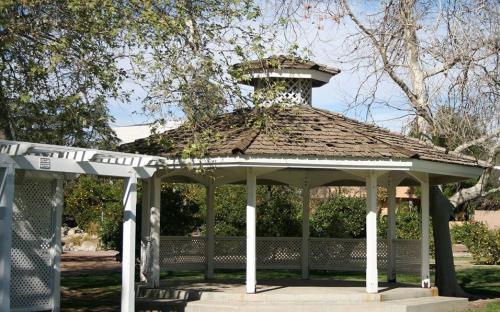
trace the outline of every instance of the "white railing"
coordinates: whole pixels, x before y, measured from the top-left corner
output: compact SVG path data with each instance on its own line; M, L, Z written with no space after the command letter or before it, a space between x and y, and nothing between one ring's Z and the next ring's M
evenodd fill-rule
M359 239L329 238L309 238L309 269L316 270L361 271L366 270L366 242L365 238ZM192 269L202 270L206 268L206 237L192 237L162 236L160 244L160 265L162 270L169 271ZM298 237L258 237L256 246L257 260L257 269L301 269L301 261L302 257L301 248L302 239ZM215 237L214 265L215 269L244 269L246 257L246 237ZM396 272L405 273L418 273L420 269L420 240L394 240ZM380 271L386 271L388 260L388 245L386 239L378 239L378 267Z

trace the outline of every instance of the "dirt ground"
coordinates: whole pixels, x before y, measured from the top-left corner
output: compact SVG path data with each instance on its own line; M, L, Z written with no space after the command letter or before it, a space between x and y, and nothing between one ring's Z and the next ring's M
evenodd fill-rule
M99 271L121 271L121 263L116 260L117 251L96 251L94 252L78 251L63 253L61 260L61 271L68 273L62 275L94 272Z

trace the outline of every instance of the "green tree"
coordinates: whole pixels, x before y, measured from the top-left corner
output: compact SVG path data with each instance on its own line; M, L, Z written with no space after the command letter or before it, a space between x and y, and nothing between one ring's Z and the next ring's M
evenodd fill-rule
M106 101L107 97L118 97L119 85L125 73L117 67L115 50L119 48L119 26L122 22L117 17L118 2L110 1L41 0L27 1L15 1L7 0L0 3L0 127L7 139L23 140L66 145L87 146L114 143L116 138L108 123L112 119L108 111Z
M320 203L315 209L311 216L310 224L311 226L311 236L322 237L353 238L365 237L366 213L366 198L350 197L339 195L330 198Z
M112 180L105 178L98 178L91 176L81 176L66 187L64 199L64 213L72 215L80 228L85 231L92 231L97 228L99 234L105 247L113 249L121 247L119 243L121 240L121 227L123 220L123 209L122 205L123 189L123 181L119 180Z

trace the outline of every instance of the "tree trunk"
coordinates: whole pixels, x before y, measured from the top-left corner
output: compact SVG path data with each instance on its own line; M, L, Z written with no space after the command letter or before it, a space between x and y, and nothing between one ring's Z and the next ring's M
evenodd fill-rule
M470 297L460 286L457 281L454 263L449 225L449 219L454 207L453 206L438 187L434 186L430 188L430 212L432 219L433 234L435 247L435 258L436 262L435 275L435 283L439 291L439 295L443 296L462 297Z

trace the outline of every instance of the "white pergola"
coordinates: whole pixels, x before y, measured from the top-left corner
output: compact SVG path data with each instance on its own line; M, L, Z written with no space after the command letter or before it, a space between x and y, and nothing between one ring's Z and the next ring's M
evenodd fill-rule
M162 161L160 157L61 146L0 140L0 242L0 311L10 311L59 310L60 285L61 225L63 202L63 181L73 178L81 174L87 174L125 179L125 189L123 201L124 214L123 235L122 290L122 311L134 310L134 288L136 207L136 188L138 179L151 179ZM46 232L47 236L43 238L37 237L40 231ZM19 235L18 241L13 241L13 234ZM26 275L17 274L24 271L30 272ZM30 214L34 214L36 218L28 219ZM49 210L45 215L42 210Z
M387 186L389 199L388 258L388 280L395 280L395 261L393 244L395 236L395 190L398 185L421 185L422 230L420 267L422 287L430 287L429 260L429 185L457 181L479 176L483 170L479 167L435 162L416 159L394 160L358 160L304 157L300 158L247 156L218 157L187 160L48 145L23 142L0 141L0 221L0 238L2 242L0 253L0 311L23 310L23 307L13 307L11 290L17 281L15 276L11 276L11 263L20 260L14 257L12 246L12 234L18 226L12 216L17 210L15 197L22 195L17 188L31 179L48 179L55 182L54 192L50 194L27 194L36 200L49 199L52 212L53 236L49 244L51 283L48 304L40 309L59 310L59 271L61 249L60 232L63 197L62 181L80 174L88 174L124 178L126 187L123 201L124 213L121 311L134 311L134 289L136 206L136 185L138 178L143 180L143 192L141 264L141 280L156 288L160 282L160 194L162 181L202 183L207 189L206 277L212 279L215 266L214 200L215 188L219 185L233 183L247 184L246 229L246 293L256 293L257 246L256 229L256 187L258 183L269 184L286 184L303 188L303 223L301 243L301 255L309 255L309 188L325 185L365 185L367 189L366 227L366 292L378 293L377 241L377 186ZM308 256L301 256L302 277L308 278L310 265ZM204 175L191 168L206 168ZM38 207L36 202L29 208L34 210ZM32 304L27 308L32 310L37 305ZM17 177L19 185L14 183Z

